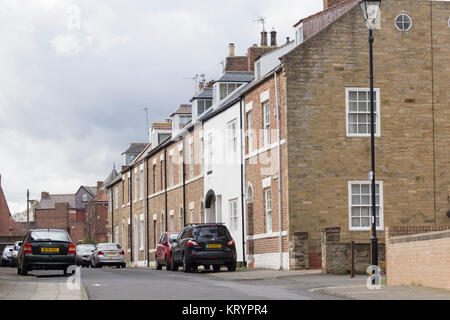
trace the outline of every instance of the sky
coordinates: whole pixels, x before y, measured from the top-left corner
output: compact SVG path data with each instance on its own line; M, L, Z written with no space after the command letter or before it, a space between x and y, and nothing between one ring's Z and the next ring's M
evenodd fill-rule
M150 123L164 121L180 104L187 103L195 92L195 75L204 73L207 80L217 79L221 73L221 63L228 54L228 43L235 43L237 55L245 55L248 47L259 43L262 25L255 21L260 17L266 17L266 30L271 31L273 27L278 33L278 44L286 43L286 37L294 38L294 22L323 9L323 2L319 0L300 1L296 0L239 0L217 1L186 0L182 1L126 0L0 0L0 170L2 186L12 214L26 208L26 190L30 189L31 199L39 199L41 190L56 194L75 193L81 185L96 185L96 181L104 181L114 164L118 170L122 164L121 153L126 150L131 142L148 142L145 108L148 108Z

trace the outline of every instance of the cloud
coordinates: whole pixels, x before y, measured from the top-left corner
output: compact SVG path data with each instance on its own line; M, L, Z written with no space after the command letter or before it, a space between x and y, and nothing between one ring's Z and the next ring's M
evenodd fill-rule
M260 26L255 20L260 16L267 17L267 28L276 27L281 44L286 36L294 36L292 25L301 18L322 9L321 1L311 2L287 0L207 2L199 0L181 1L61 0L0 0L0 103L0 173L5 194L13 212L25 205L26 189L30 189L33 198L38 198L43 190L53 193L75 192L81 184L95 185L96 181L105 179L115 161L118 168L121 163L121 154L131 142L147 141L144 107L149 108L151 121L160 121L166 118L182 103L188 102L194 92L192 78L195 74L204 73L208 80L219 77L221 68L220 63L227 54L228 42L236 43L236 54L244 54L249 46L259 41Z

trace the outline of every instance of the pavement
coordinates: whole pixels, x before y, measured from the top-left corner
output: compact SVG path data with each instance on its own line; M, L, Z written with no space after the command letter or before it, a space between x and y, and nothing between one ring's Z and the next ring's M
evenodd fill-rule
M62 271L56 271L49 274L45 274L44 271L33 271L27 276L23 276L17 275L16 268L7 268L0 268L0 300L87 300L87 295L83 286L82 285L77 288L70 280L75 279L68 276L63 276ZM73 284L71 285L67 286L67 280Z

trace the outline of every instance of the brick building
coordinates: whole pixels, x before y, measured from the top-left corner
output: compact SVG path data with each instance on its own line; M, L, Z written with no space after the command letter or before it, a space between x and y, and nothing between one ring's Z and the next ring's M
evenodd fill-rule
M264 129L252 151L247 142L246 170L249 189L249 254L254 256L254 267L276 267L279 253L283 268L320 268L321 242L321 230L327 226L341 227L341 238L346 240L370 241L370 183L367 177L370 166L370 140L368 104L369 68L368 31L363 21L357 0L336 2L322 11L295 24L297 34L294 48L280 57L279 64L271 71L257 78L245 94L245 104L251 106L251 119L245 118L257 132L266 127L272 131L270 138L264 138ZM435 225L448 223L450 182L449 149L450 120L448 107L450 39L449 16L450 3L412 0L385 0L382 5L379 26L375 31L374 53L376 104L376 150L378 235L380 242L384 241L384 227L400 225ZM257 156L269 159L278 151L278 140L280 149L280 171L276 168L278 160L250 163ZM282 208L282 229L278 224L278 208ZM272 233L267 228L267 215L271 215ZM279 124L277 125L277 105L279 109ZM281 189L277 186L281 176ZM280 236L283 240L280 249Z
M10 231L11 215L2 187L1 180L1 174L0 176L0 235L2 236L6 236L10 235Z

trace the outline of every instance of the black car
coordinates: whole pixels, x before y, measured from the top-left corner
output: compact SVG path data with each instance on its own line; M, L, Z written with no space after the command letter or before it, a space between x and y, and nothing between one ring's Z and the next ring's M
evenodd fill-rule
M226 266L229 271L236 271L236 253L235 242L231 236L226 226L222 224L215 223L209 224L190 224L185 227L174 242L171 248L171 271L178 271L178 266L182 265L185 273L192 270L196 270L199 265L203 265L208 270L212 264L213 271L219 271L222 265Z
M67 270L69 266L76 265L76 247L72 242L69 235L66 230L50 229L37 229L28 231L23 241L23 245L21 246L18 254L17 269L17 273L23 275L27 275L28 271L39 269L42 270L63 270L65 275L67 275Z

